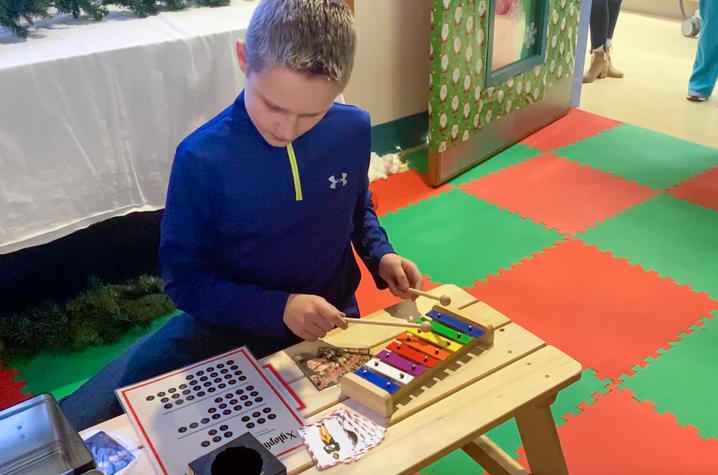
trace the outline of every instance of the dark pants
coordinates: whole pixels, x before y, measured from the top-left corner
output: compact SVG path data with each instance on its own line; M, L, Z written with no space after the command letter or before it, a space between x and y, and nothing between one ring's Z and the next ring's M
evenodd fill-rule
M593 0L591 8L590 22L591 44L591 49L594 50L606 44L606 40L612 38L615 28L621 5L621 0Z
M255 357L260 358L290 346L300 341L298 337L283 337L275 339L253 337L231 328L204 325L188 314L183 313L171 319L164 327L142 338L130 348L110 363L73 393L60 401L62 411L76 430L81 430L122 414L123 410L114 393L115 389L165 373L241 346L247 345Z

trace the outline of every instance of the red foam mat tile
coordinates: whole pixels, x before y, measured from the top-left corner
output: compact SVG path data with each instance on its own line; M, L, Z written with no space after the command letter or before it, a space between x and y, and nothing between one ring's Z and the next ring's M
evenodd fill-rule
M567 240L482 282L476 282L469 292L506 315L512 320L578 360L586 367L595 368L598 378L617 378L624 373L629 374L635 365L644 364L644 358L655 355L657 350L716 308L716 302L703 293L697 293L686 286L679 286L674 281L601 251L578 240Z
M618 125L622 124L622 122L597 115L578 109L571 109L567 115L550 124L519 142L543 151L552 151L562 147L605 131Z
M358 288L356 292L356 296L361 314L361 316L365 316L388 307L397 303L401 302L401 298L393 296L388 289L378 290L372 276L362 261L355 253L355 258L359 266L361 273L361 280ZM432 282L428 276L424 276L423 289L428 290L437 287L442 284Z
M718 166L709 169L669 189L668 192L678 198L718 211Z
M373 200L377 215L383 216L391 212L396 212L398 209L439 194L443 191L453 188L451 185L445 185L435 188L428 185L416 170L409 170L404 172L391 176L386 179L377 180L370 183L369 188L373 195Z
M585 407L583 412L558 428L563 451L569 471L573 475L611 474L624 475L683 474L701 474L718 473L718 440L706 440L696 435L695 429L682 427L675 423L671 414L660 414L654 411L649 403L636 401L629 391L613 389L595 403ZM527 460L521 447L518 462L527 467Z
M0 367L0 410L10 407L31 397L31 395L23 393L22 388L26 385L22 382L16 382L17 370L13 369L8 369Z
M546 154L526 161L461 186L464 190L510 211L535 220L566 234L573 234L654 196L659 192L648 187L550 154Z

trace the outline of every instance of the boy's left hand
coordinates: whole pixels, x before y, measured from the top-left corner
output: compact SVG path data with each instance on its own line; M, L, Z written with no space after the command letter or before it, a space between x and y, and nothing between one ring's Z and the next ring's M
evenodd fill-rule
M386 281L392 294L403 299L415 299L416 295L410 293L408 289L412 288L421 290L423 285L423 278L418 268L415 263L396 254L385 254L380 261L378 270L380 277Z

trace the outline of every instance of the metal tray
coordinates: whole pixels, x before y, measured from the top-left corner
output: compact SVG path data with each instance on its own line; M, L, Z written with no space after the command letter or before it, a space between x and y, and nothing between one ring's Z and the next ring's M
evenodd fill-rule
M60 410L57 402L51 394L42 394L0 412L0 475L53 475L80 474L92 469L95 465L91 454L76 431L70 425Z

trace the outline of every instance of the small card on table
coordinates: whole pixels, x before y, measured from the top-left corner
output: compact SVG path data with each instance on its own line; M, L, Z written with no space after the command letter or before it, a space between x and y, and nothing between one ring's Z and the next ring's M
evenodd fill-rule
M342 375L357 369L371 359L370 350L367 348L350 348L320 347L315 354L301 354L294 358L297 364L318 390L322 390L338 384Z
M318 469L322 470L338 463L349 463L354 462L382 441L386 430L385 428L358 414L341 408L334 411L326 417L312 424L298 429L305 445Z
M103 431L99 431L84 441L91 453L96 463L96 467L106 475L113 475L126 467L135 459L134 455Z

